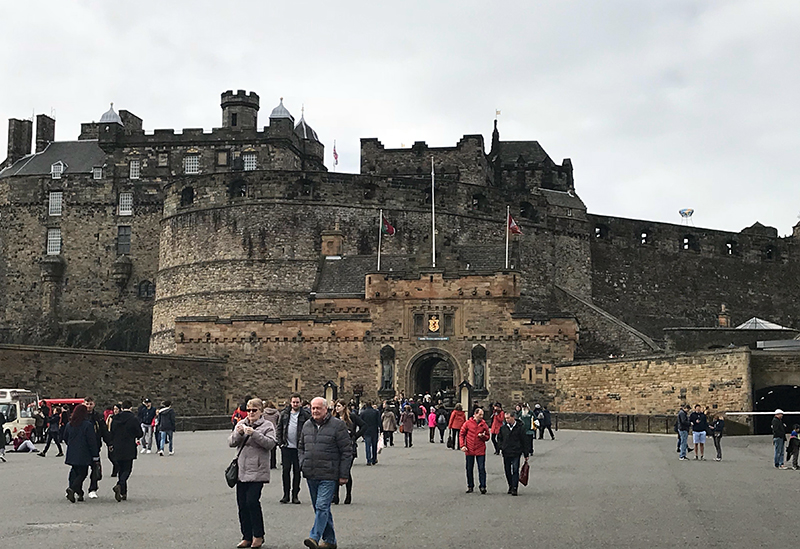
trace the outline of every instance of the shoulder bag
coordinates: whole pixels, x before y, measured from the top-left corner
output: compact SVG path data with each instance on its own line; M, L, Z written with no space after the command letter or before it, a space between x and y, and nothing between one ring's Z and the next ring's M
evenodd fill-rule
M248 440L250 435L245 437L245 438L236 456L225 470L225 478L228 486L232 488L235 487L238 481L239 466L238 465L238 459L242 451Z

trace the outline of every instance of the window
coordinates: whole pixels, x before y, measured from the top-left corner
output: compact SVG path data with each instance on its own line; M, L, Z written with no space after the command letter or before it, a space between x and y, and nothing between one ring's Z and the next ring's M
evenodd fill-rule
M51 175L52 179L61 179L64 167L63 163L59 161L51 165Z
M49 206L49 216L62 216L63 196L63 191L54 191L49 193L49 198L48 202Z
M762 256L762 261L773 261L777 259L778 255L777 249L773 245L768 245L763 249Z
M604 225L595 225L595 237L598 239L609 239L609 228Z
M738 241L730 240L726 242L725 252L727 256L735 256L739 255L739 250Z
M698 240L696 236L690 234L684 236L682 240L682 249L688 251L700 251L700 248Z
M61 228L49 228L47 234L47 255L57 255L61 253Z
M184 157L184 172L187 174L199 174L199 155L193 154Z
M251 171L257 169L257 157L256 153L246 153L242 155L244 166L244 171Z
M131 160L129 164L129 178L133 180L138 180L140 177L140 169L141 167L140 160Z
M123 255L130 254L131 248L131 226L118 226L117 249L117 255Z
M414 314L414 335L424 335L424 314Z
M649 234L647 230L642 230L641 234L640 235L640 244L642 245L646 245L650 243Z
M568 217L572 217L573 215L573 210L571 208L567 208L566 212Z
M124 192L119 194L119 216L129 216L133 214L133 192Z
M152 299L155 295L155 284L147 280L145 280L139 283L138 290L138 297L145 299Z
M449 336L454 334L455 329L454 314L452 313L444 313L444 335Z
M238 180L231 183L230 190L230 198L241 198L247 196L247 185L245 181L241 180Z
M93 170L93 179L95 180L99 180L103 178L103 168L101 167L94 167Z
M226 150L218 150L216 154L216 162L218 166L227 166L229 162L229 152Z
M192 205L194 200L194 191L192 187L186 187L181 191L180 206L184 207Z
M236 113L231 113L231 125L232 127L236 127L238 122L238 114Z

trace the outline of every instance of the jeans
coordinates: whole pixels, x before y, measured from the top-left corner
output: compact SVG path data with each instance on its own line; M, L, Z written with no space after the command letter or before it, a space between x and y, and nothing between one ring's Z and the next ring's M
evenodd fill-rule
M413 435L413 431L405 431L404 433L404 437L405 447L410 447L412 446L413 438L412 440Z
M141 446L143 449L152 450L152 444L154 436L154 428L152 425L148 425L142 424L141 427L142 427L143 435L141 439Z
M307 479L307 483L312 503L315 513L315 520L312 528L310 532L309 537L317 541L323 540L330 544L336 544L336 540L333 519L331 511L331 503L338 481L330 480Z
M685 458L687 453L688 431L681 430L678 432L680 440L680 458Z
M264 482L237 482L236 487L236 494L240 527L243 540L252 541L254 537L259 538L263 538L265 534L263 516L260 501L263 486Z
M299 454L297 448L281 447L282 463L282 474L284 499L289 499L291 485L291 495L294 499L298 496L300 489L300 477Z
M83 495L83 484L89 472L89 466L79 466L73 465L70 470L69 477L69 486L77 495Z
M514 457L503 456L504 469L506 478L508 483L509 489L514 490L518 490L519 479L520 457L519 455Z
M471 456L473 455L466 455L466 465L467 485L470 489L474 488L474 465L477 461L479 478L479 488L486 489L485 455Z
M377 463L377 436L364 436L366 459L366 464L373 464Z
M784 465L784 453L785 441L783 438L773 437L774 451L774 466L779 467Z
M58 449L58 453L61 454L63 453L58 432L59 431L48 431L46 437L46 445L42 453L44 455L46 454L50 446L51 442L55 442Z
M722 459L722 455L721 440L722 436L720 433L719 435L715 434L713 437L713 439L717 455L716 456L717 459L721 460Z
M127 495L127 481L131 475L133 464L133 460L119 460L115 462L118 468L118 481L117 483L120 487L120 493L123 495Z
M160 437L159 450L164 451L166 450L166 446L167 440L169 443L169 452L173 452L173 439L174 431L160 431Z

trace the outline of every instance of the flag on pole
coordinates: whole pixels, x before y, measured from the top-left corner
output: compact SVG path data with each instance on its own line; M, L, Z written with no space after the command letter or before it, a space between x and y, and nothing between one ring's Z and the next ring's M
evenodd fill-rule
M382 216L382 222L381 229L382 233L388 236L393 236L396 232L395 227L387 220L385 216Z
M333 154L334 162L334 166L338 165L338 154L336 150L336 143L334 140Z
M508 219L508 231L512 234L521 235L522 233L521 229L510 214L509 212Z

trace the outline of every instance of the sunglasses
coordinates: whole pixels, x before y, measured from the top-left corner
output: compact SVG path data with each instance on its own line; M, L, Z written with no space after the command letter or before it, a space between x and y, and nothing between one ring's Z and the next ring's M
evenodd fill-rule
M260 410L258 409L247 409L248 414L249 413L253 413L260 412Z

